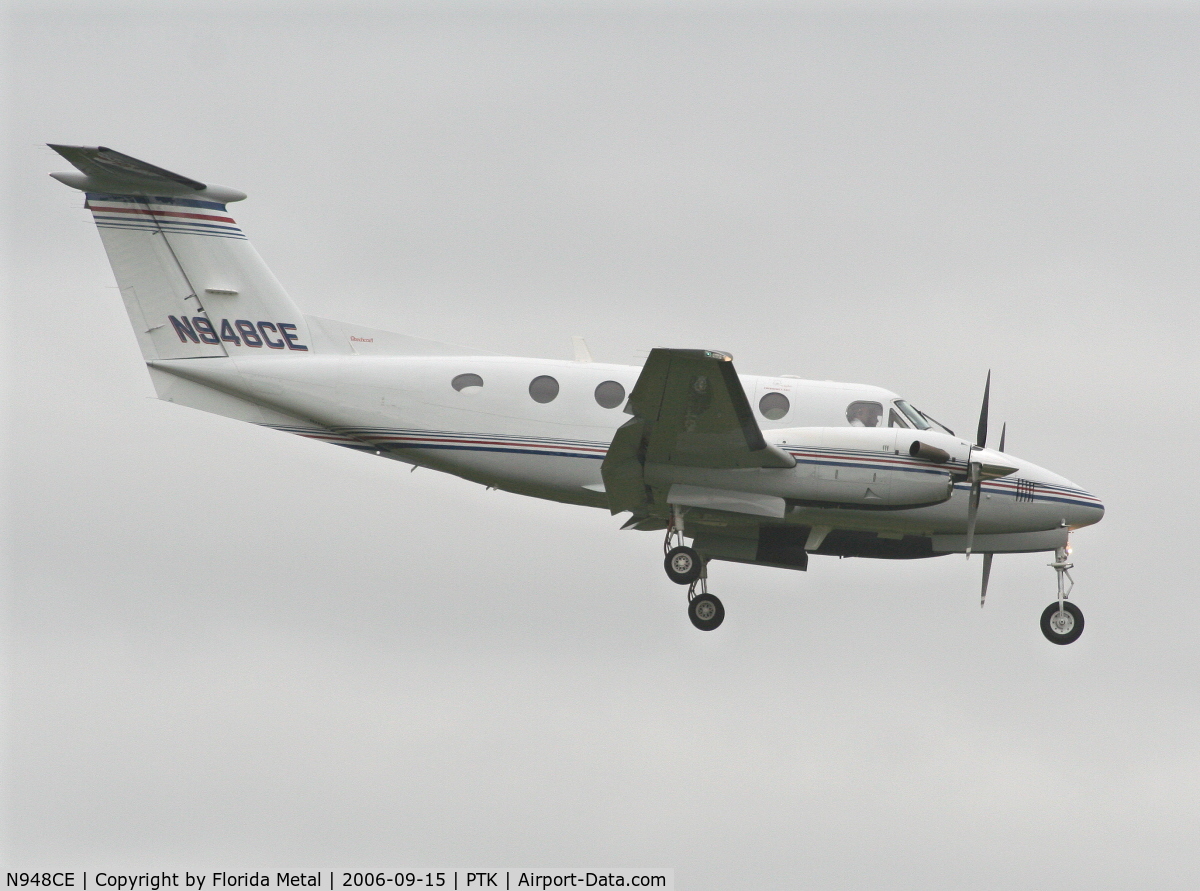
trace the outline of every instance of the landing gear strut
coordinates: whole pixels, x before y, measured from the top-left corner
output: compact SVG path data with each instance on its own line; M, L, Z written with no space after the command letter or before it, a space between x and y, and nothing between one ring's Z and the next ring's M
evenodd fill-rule
M720 626L724 618L724 609L721 601L707 590L707 563L696 550L684 544L683 512L677 506L673 506L664 543L666 573L674 583L688 585L688 616L694 626L702 631L711 631Z
M677 506L673 506L664 541L665 558L664 563L666 572L671 581L681 585L691 585L704 574L705 563L696 550L684 544L683 512Z
M1073 565L1068 560L1070 551L1068 547L1057 548L1055 555L1055 562L1049 565L1057 572L1058 600L1047 607L1041 617L1041 628L1045 637L1053 643L1063 645L1072 643L1080 637L1084 628L1084 619L1082 611L1067 599L1075 583L1069 572Z

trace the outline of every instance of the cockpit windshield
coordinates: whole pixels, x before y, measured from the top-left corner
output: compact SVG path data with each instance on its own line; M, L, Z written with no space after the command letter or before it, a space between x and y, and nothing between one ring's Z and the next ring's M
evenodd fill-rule
M895 400L894 405L915 428L921 430L936 429L952 435L953 431L938 422L924 413L912 406L904 400Z
M930 423L913 407L904 400L895 400L895 405L913 427L919 430L926 430L930 428Z
M918 430L936 429L954 435L951 430L903 400L896 399L887 410L887 426L895 428L914 428ZM882 427L884 412L884 405L878 402L864 400L850 403L846 410L846 418L849 425L856 427Z

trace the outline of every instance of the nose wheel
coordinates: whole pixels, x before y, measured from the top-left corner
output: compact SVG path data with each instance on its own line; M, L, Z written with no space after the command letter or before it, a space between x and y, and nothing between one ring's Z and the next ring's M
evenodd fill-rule
M1042 614L1040 623L1043 634L1052 643L1062 645L1073 643L1081 636L1084 628L1084 619L1082 611L1067 599L1075 583L1069 572L1074 565L1067 561L1070 553L1068 546L1055 550L1055 562L1049 565L1056 571L1058 588L1058 600L1047 607Z
M1041 615L1041 628L1045 637L1053 643L1061 645L1070 644L1079 638L1084 628L1084 618L1081 610L1075 604L1065 600L1061 604L1057 602L1051 603Z

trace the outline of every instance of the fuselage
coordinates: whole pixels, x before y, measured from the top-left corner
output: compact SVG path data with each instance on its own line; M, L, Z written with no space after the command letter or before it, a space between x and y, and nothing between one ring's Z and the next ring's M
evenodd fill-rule
M621 410L642 369L634 366L496 356L309 356L293 358L170 360L150 363L153 368L265 404L295 417L311 419L331 433L266 422L270 426L451 473L496 488L567 503L607 507L600 466L617 429L630 418ZM1014 471L984 483L976 533L996 535L1076 528L1098 522L1104 509L1098 498L1061 476L1028 461L992 450L971 452L971 443L934 427L894 392L873 386L785 377L738 375L765 438L796 458L795 468L754 468L703 484L788 498L787 523L901 535L952 536L964 532L968 485L959 479L937 503L872 509L813 503L794 496L815 480L900 486L910 475L931 472L930 464L908 455L909 444L923 439ZM812 431L828 431L824 439L812 440Z

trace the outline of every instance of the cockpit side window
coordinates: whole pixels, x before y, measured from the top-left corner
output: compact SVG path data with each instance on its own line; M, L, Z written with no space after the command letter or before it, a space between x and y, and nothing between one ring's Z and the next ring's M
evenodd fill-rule
M867 401L854 401L847 407L846 418L851 427L879 427L883 414L883 408L880 403Z
M894 408L889 410L889 418L888 427L908 428L910 426Z

